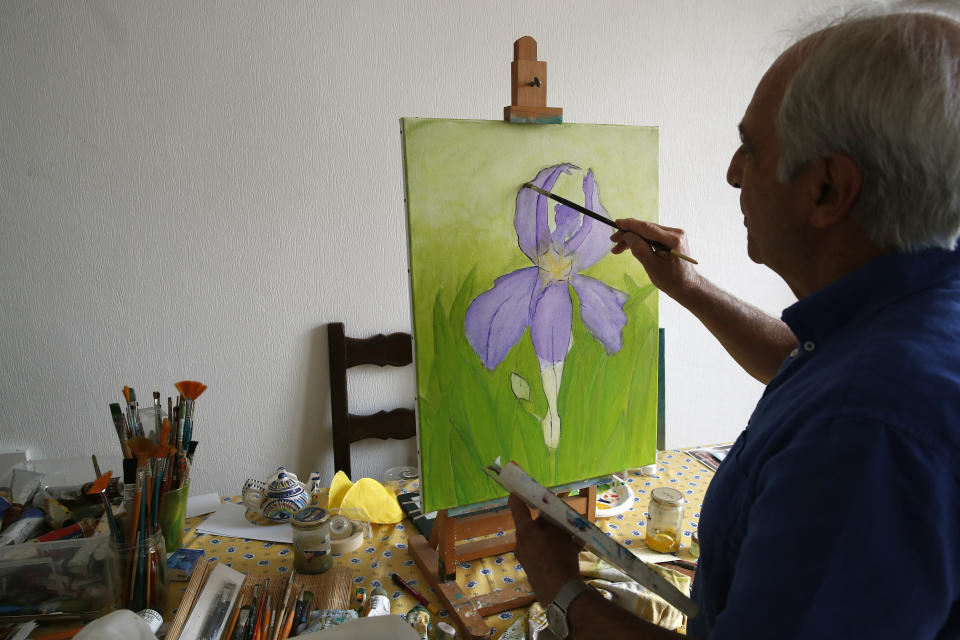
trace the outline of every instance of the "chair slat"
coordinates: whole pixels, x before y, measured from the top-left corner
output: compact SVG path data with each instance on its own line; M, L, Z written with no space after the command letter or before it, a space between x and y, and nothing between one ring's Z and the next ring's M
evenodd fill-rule
M354 338L346 338L346 368L364 364L371 364L381 366L403 366L412 363L412 341L409 333L393 333L389 335L378 334L372 337L360 339Z
M369 415L359 415L349 414L350 428L349 439L353 442L367 438L396 439L404 439L416 436L416 429L414 411L410 409L399 408L389 411L382 411Z

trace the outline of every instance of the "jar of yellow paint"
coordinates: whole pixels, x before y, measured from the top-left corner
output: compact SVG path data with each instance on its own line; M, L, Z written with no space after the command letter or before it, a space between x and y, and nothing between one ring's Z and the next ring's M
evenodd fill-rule
M680 547L681 528L684 506L684 500L682 494L677 490L667 487L658 487L652 490L648 510L648 518L646 528L646 543L649 548L658 552L665 553L676 552Z

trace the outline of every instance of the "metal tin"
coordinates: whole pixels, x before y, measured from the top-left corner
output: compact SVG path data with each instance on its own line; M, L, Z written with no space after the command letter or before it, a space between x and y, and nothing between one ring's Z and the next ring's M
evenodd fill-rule
M291 522L293 528L294 558L294 567L297 572L305 574L314 574L323 573L331 567L333 562L330 549L329 515L326 510L318 507L307 507L294 515Z

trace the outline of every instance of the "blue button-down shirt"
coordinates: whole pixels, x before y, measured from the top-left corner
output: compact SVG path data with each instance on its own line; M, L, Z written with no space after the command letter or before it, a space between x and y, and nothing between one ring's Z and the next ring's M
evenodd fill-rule
M689 622L690 635L715 640L761 638L960 638L960 251L927 250L917 253L889 253L785 309L782 317L798 338L798 345L766 389L751 418L709 486L700 520L701 558L693 593L702 613Z

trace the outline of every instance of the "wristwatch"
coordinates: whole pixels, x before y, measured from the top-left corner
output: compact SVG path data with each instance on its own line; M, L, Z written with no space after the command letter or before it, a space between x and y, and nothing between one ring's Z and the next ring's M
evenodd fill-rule
M567 613L573 601L584 592L591 589L582 580L574 579L564 585L546 609L546 616L549 627L558 639L562 640L568 637L569 629Z

